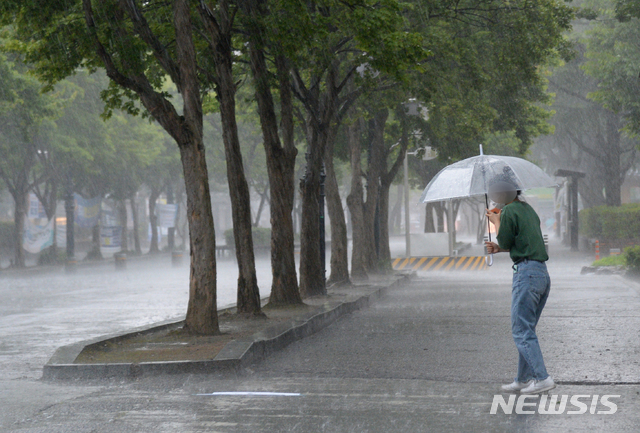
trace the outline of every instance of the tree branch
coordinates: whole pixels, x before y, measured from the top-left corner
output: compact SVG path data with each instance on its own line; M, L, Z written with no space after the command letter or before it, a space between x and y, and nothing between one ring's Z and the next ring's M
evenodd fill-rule
M180 75L178 67L169 54L165 47L153 32L144 16L137 7L134 0L120 0L120 7L127 12L132 21L136 32L151 49L158 61L167 72L180 91L182 86Z
M585 97L558 84L552 80L548 79L549 83L550 83L557 88L557 89L566 94L574 97L590 104L593 104L593 101Z
M406 132L403 127L400 151L390 170L384 173L381 177L381 181L386 185L390 185L393 181L396 176L399 169L402 164L405 157L408 146L409 141ZM386 153L386 157L388 157L391 151L391 147Z
M17 190L14 184L11 180L7 175L1 166L0 167L0 177L5 183L11 195L14 197L16 196Z
M570 131L568 130L567 129L566 133L569 137L578 147L592 156L597 159L601 159L601 156L584 144L585 143Z

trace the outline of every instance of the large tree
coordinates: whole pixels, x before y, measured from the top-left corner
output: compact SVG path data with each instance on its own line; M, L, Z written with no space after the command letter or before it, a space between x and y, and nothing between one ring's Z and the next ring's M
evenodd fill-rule
M415 68L428 54L423 49L421 37L410 30L402 13L404 5L394 0L376 1L360 0L349 4L322 1L305 4L294 2L280 2L284 7L278 10L277 40L289 61L286 66L292 77L292 90L302 107L298 114L307 139L307 168L301 184L302 202L300 288L303 297L326 293L320 244L320 187L322 167L331 156L326 151L329 142L335 140L337 131L349 108L363 91L361 85L354 85L354 79L367 71L379 71L392 77L398 75L400 71ZM332 221L332 254L340 257L332 261L332 279L337 282L348 280L345 238L339 231L345 224L337 225ZM340 201L336 200L334 175L330 163L326 174L331 177L327 183L330 217L344 219Z
M302 302L299 293L294 254L294 232L292 215L295 189L294 169L297 152L294 142L294 126L292 92L288 61L277 40L271 32L278 23L273 21L270 8L272 4L251 0L244 0L237 2L244 13L244 27L248 45L248 55L261 127L269 177L271 225L271 257L273 280L269 303L273 305L297 304ZM276 106L276 97L280 103L280 122Z
M217 2L207 1L192 2L197 4L197 10L203 28L197 30L203 35L211 56L209 63L200 66L199 73L210 77L215 89L219 105L227 165L227 177L231 198L236 257L239 268L237 310L241 314L260 314L261 308L255 266L255 261L252 234L252 224L249 188L245 175L238 134L235 99L237 90L236 78L234 74L234 64L237 60L233 43L234 28L237 6L228 0L221 0ZM188 8L191 2L186 1L184 7Z
M26 42L27 61L34 63L41 79L52 84L73 73L81 66L93 70L102 66L111 80L110 88L104 95L110 107L138 111L135 101L139 101L146 110L175 140L180 150L186 187L191 253L190 294L185 327L194 333L209 334L218 332L216 290L215 239L203 138L202 84L196 50L193 12L189 0L176 0L170 3L146 2L140 5L136 2L118 1L94 2L90 0L74 0L55 2L33 0L29 1L4 1L0 7L4 21L15 24L20 39ZM182 96L181 107L177 106L163 89L165 78L170 78Z

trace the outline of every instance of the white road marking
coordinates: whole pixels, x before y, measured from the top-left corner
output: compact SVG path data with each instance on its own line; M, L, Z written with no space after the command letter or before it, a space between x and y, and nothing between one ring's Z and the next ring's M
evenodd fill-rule
M273 392L215 392L211 393L195 394L198 396L300 396L300 393Z

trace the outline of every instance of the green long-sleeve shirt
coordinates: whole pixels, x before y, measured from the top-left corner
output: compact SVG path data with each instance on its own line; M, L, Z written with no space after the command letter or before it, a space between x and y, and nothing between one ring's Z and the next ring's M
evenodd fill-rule
M534 209L527 203L516 200L503 208L501 214L499 231L497 237L498 244L501 249L509 250L511 259L516 262L526 259L541 261L547 261L549 257L546 251L543 238L540 227L540 220Z

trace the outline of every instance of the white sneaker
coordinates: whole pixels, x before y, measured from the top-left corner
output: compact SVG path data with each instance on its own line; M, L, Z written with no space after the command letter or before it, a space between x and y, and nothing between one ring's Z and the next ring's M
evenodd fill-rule
M501 386L501 389L506 392L512 392L510 393L518 392L527 387L534 381L530 380L529 381L523 382L515 381L510 384L504 385Z
M528 386L520 391L521 394L536 394L544 392L552 389L556 387L556 386L551 376L550 376L543 380L535 380Z

